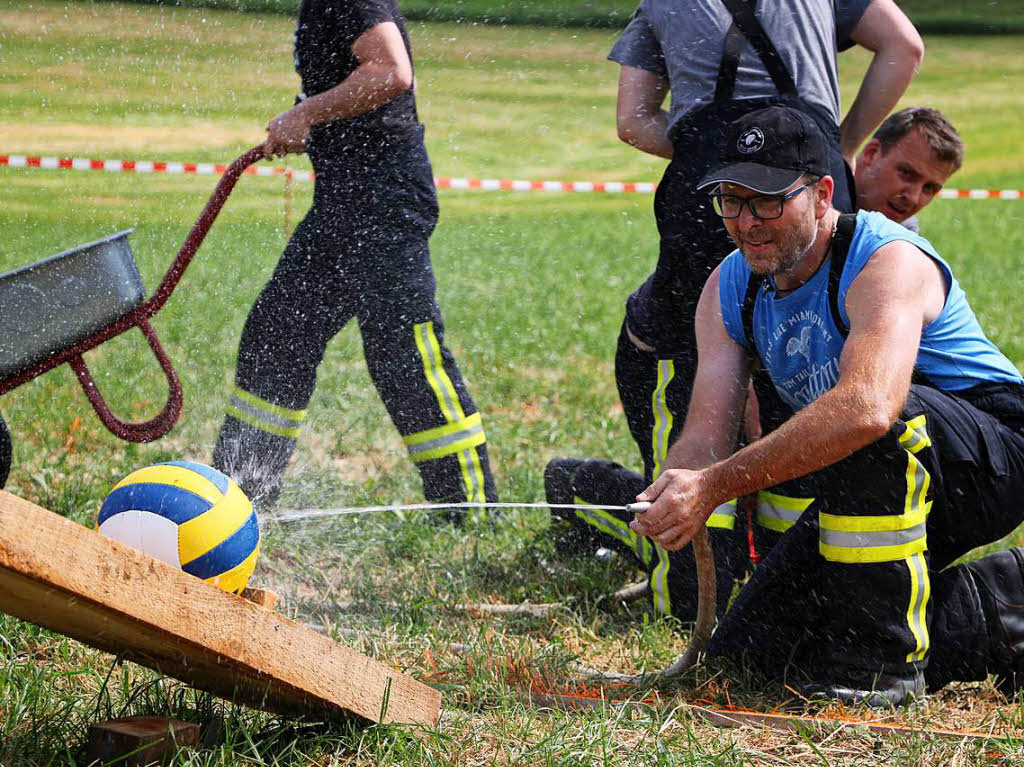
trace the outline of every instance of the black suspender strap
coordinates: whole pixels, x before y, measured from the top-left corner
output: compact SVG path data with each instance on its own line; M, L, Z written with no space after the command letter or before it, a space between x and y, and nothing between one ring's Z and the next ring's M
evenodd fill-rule
M794 97L798 95L795 84L780 55L757 19L755 13L756 0L721 0L733 17L735 24L757 52L768 72L780 95ZM726 39L726 49L721 64L726 65L729 52L729 35ZM733 64L731 77L734 85L736 64ZM720 67L719 84L721 84L723 66ZM716 98L720 93L716 87ZM731 98L731 87L727 98Z
M740 55L747 43L746 38L734 19L728 31L725 41L717 79L714 101L719 104L732 101Z
M752 272L749 277L741 310L741 314L744 337L749 345L750 355L756 359L757 353L753 331L753 316L757 296L764 282L764 277Z
M835 326L844 339L848 336L849 329L843 321L839 306L839 299L840 283L850 246L856 227L857 214L840 214L836 226L836 230L831 242L831 260L829 270L828 290L830 311Z

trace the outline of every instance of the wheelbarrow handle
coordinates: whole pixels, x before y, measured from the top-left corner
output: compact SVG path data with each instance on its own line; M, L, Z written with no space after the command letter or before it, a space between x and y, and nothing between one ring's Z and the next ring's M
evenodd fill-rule
M79 355L69 361L88 399L104 426L117 437L130 442L148 442L156 440L168 433L176 422L182 409L183 397L179 378L148 320L143 319L136 323L145 336L165 375L168 385L168 399L162 411L156 417L144 422L125 422L114 415L108 407L84 361L83 357Z
M249 166L264 158L264 145L260 144L250 149L231 163L223 174L154 294L137 309L136 313L147 318L159 311L172 293L185 270L191 261L236 183Z

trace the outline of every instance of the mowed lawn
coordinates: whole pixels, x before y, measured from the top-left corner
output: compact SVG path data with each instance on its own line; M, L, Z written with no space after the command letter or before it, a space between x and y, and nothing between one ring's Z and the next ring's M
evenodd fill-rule
M684 705L697 700L776 707L780 693L702 671L665 696L666 705L570 714L542 712L523 701L522 668L565 674L571 659L619 671L667 664L686 638L667 623L601 607L600 600L632 575L622 562L559 563L549 539L546 512L508 512L500 523L459 530L431 525L423 515L387 515L270 530L258 581L282 591L287 611L349 629L339 639L442 687L447 714L442 732L411 742L398 730L293 732L269 717L229 708L226 744L189 763L353 763L758 764L777 748L779 763L940 763L956 757L979 765L992 744L958 746L921 735L878 741L862 732L825 730L789 737L717 731L695 720ZM616 395L611 362L624 299L653 266L657 245L649 195L440 191L442 221L431 243L448 337L482 410L503 500L542 501L541 471L555 454L586 454L637 463ZM298 84L292 69L288 17L154 6L0 1L0 154L227 162L261 139L263 124L290 104ZM105 433L66 366L25 385L0 400L16 444L9 489L88 525L114 481L144 464L182 457L208 462L232 379L235 349L245 315L309 200L311 184L244 176L172 298L154 321L185 387L185 413L171 435L151 445L128 445ZM436 176L485 178L655 181L663 164L617 141L613 121L617 67L604 59L615 31L412 23L419 103ZM147 289L155 287L215 184L215 178L0 168L0 269L13 268L127 227ZM151 683L133 697L131 685L154 677L132 665L111 669L112 658L11 619L0 621L0 762L72 761L96 713L167 713L208 720L211 701ZM420 500L417 477L365 373L356 329L348 327L330 346L283 501L286 506L321 507ZM928 104L946 111L968 142L968 159L952 187L1024 188L1024 150L1018 126L1024 59L1019 38L929 37L927 59L903 104ZM923 230L954 265L991 337L1024 368L1021 296L1024 292L1024 201L940 200L922 214ZM162 407L164 381L137 332L90 352L87 359L115 411L142 420ZM984 684L954 691L900 717L900 721L1013 730L1022 713ZM442 602L563 601L557 618L486 622L444 613ZM358 616L330 614L323 595L399 605ZM841 57L843 101L851 102L868 57L855 50ZM446 650L452 641L470 645L468 655Z

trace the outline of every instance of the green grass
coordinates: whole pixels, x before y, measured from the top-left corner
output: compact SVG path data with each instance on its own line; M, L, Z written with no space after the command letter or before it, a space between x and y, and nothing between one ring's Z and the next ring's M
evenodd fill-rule
M465 21L504 25L541 25L562 27L623 28L638 4L628 0L459 0L403 0L400 5L407 19L439 21ZM1024 2L1020 0L971 0L952 4L944 0L904 0L899 5L923 34L1019 34L1024 32ZM297 0L135 0L143 3L293 14L298 6Z
M340 632L337 639L436 685L444 694L444 727L420 740L395 727L359 731L291 723L219 702L29 624L0 616L0 764L79 763L88 724L101 716L164 712L222 729L210 747L179 758L179 764L746 764L983 763L991 744L944 742L921 734L881 741L854 728L774 736L711 729L685 707L697 699L773 708L780 692L704 668L665 695L665 704L571 714L541 710L525 701L519 668L565 677L573 660L620 671L661 666L684 642L669 622L641 618L642 607L607 609L605 596L634 574L621 564L558 562L545 513L508 513L497 526L436 527L420 514L344 518L271 530L256 580L281 591L288 612ZM618 406L611 365L623 300L652 267L656 246L650 195L441 192L442 221L431 243L448 336L484 413L500 490L507 501L541 500L541 468L555 454L589 454L635 463L635 453ZM260 140L266 120L288 106L298 83L290 67L291 20L284 16L135 5L0 1L0 153L226 162ZM176 457L208 461L231 381L235 349L245 313L286 243L283 181L245 176L155 325L183 379L186 413L167 439L148 445L126 445L103 431L66 366L5 395L1 406L16 440L11 490L88 525L113 482L139 466ZM616 66L604 60L615 30L411 23L421 108L436 175L501 178L655 180L663 164L616 141L613 122ZM132 244L147 287L154 288L215 184L212 178L2 169L0 269L12 268L117 230L133 226ZM419 500L418 480L367 378L355 329L347 328L331 344L284 499L288 506L333 506ZM1024 151L1015 140L1024 55L1014 38L936 37L904 104L933 104L949 114L968 142L968 158L955 186L1020 188L1024 183ZM924 231L954 264L990 336L1023 368L1021 202L937 201L922 215ZM117 412L142 419L163 404L163 380L138 334L127 334L89 354L88 361ZM902 717L910 723L1005 727L1020 735L1022 711L984 685L955 690ZM553 618L480 621L444 610L445 602L522 601L566 603ZM841 58L843 96L848 104L868 58L856 51ZM361 599L375 606L354 614L328 610L324 599ZM309 202L310 185L295 185L292 223ZM1007 764L1022 756L1019 740L1005 746Z

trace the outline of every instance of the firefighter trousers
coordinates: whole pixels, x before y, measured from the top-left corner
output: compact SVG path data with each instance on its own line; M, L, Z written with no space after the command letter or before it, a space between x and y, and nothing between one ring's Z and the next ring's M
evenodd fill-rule
M564 502L586 504L594 508L569 514L556 511L556 515L587 531L588 544L606 546L631 555L647 573L655 610L688 623L695 618L697 597L696 572L692 549L689 545L679 552L667 552L645 537L638 536L627 526L632 516L623 511L601 506L622 506L633 502L658 474L670 447L681 431L690 393L690 379L685 375L678 375L674 359L658 359L654 353L641 350L629 340L624 322L619 337L615 361L616 381L630 431L640 452L644 469L642 475L612 461L594 459L581 462L571 481L571 493L567 493ZM719 612L724 611L735 581L746 569L746 523L737 513L737 503L733 501L719 507L708 521L711 543L715 553Z
M709 646L709 657L723 657L750 666L769 678L785 679L795 671L816 681L862 680L875 673L910 674L925 670L934 644L938 662L950 664L957 655L956 644L969 645L986 640L949 631L947 624L932 626L935 598L946 599L954 591L943 582L956 574L950 564L973 548L999 540L1024 520L1020 499L1024 493L1024 387L1014 384L986 384L958 394L914 384L900 417L884 437L836 464L773 489L759 504L759 513L777 521L778 538L722 620ZM935 668L929 673L949 679L957 672Z
M234 478L256 503L273 503L302 426L327 344L353 317L358 322L368 372L420 475L427 500L436 502L497 500L482 422L454 358L444 342L444 327L435 295L435 283L427 243L438 217L431 167L421 139L326 162L311 152L317 174L313 205L292 236L272 276L247 316L239 348L235 384L214 453L214 464Z

